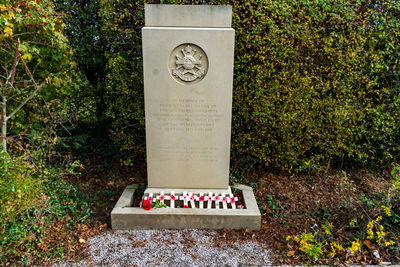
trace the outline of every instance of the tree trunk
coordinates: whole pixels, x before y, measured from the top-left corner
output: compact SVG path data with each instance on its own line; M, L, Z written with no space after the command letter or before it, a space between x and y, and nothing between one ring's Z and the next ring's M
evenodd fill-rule
M6 95L5 97L3 94L2 99L2 103L1 122L1 126L2 144L2 152L7 152L7 118L8 120L7 115L6 110L7 112L7 105L6 107L7 101Z

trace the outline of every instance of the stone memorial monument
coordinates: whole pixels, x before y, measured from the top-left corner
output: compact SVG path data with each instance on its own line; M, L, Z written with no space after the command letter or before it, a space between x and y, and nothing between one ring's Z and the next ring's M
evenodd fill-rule
M234 46L234 31L231 27L232 10L230 6L194 5L145 5L145 26L142 30L146 130L148 186L143 196L144 200L163 202L167 208L145 210L140 207L131 207L137 185L127 187L111 214L113 229L180 228L242 228L259 229L261 217L251 188L241 185L233 185L233 191L241 193L245 205L240 210L236 206L237 199L229 185L229 172Z

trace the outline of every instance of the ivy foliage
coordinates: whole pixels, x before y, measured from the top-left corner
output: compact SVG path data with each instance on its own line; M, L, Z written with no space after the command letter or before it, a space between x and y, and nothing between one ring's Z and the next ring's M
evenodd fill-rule
M236 31L236 46L233 113L233 148L237 160L286 170L311 168L332 162L338 164L381 165L396 159L399 151L398 135L399 123L399 32L399 4L394 1L381 1L375 4L357 1L248 1L241 3L234 1L234 27Z
M369 1L341 0L336 1L320 0L303 0L299 1L271 0L240 1L236 0L196 1L165 0L163 4L228 4L233 6L233 27L236 31L234 77L232 139L232 164L238 167L265 166L269 168L289 171L313 169L325 165L333 165L341 167L356 166L380 167L397 160L399 155L399 100L400 4L395 0ZM144 128L141 32L143 25L143 1L100 1L99 14L102 19L102 25L100 38L104 38L107 47L104 53L107 60L104 84L104 114L110 120L109 130L116 141L126 150L136 149L144 153Z

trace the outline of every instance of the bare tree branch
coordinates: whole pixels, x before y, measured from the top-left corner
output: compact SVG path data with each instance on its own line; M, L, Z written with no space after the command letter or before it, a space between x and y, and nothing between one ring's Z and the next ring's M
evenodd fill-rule
M19 57L23 63L27 72L27 73L33 82L36 88L37 86L37 85L27 65L21 55L22 54L17 53L19 54Z
M11 78L9 91L4 95L9 95L11 92L13 88L13 85L16 71L16 67L18 63L19 48L20 44L20 40L18 37L16 48L15 54L13 62L12 70L12 74Z
M10 115L6 116L6 120L10 119L13 116L31 99L33 98L33 97L39 89L45 85L47 81L47 79L45 79L40 85L36 85L36 82L35 84L35 88L33 92L15 109Z
M4 88L1 89L1 95L4 96L5 96L5 93L7 89L7 84L8 84L10 79L11 79L12 74L12 70L8 75L4 84Z

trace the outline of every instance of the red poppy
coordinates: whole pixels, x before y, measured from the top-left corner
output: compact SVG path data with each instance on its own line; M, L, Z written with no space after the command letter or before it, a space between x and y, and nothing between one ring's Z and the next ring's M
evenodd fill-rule
M151 203L153 199L153 197L149 196L151 197L148 197L148 199Z
M159 200L162 201L166 198L165 197L164 195L160 195Z
M175 196L174 195L170 195L170 199L173 200L175 200Z
M222 200L223 202L227 202L227 197L223 197Z
M193 201L195 199L194 196L190 196L190 201Z
M184 208L189 208L189 206L188 205L184 205Z
M151 202L152 201L147 200L143 200L142 207L146 210L151 210L152 207Z
M234 197L231 197L230 200L231 203L235 203L236 201Z
M204 196L200 196L199 199L199 201L204 201Z

